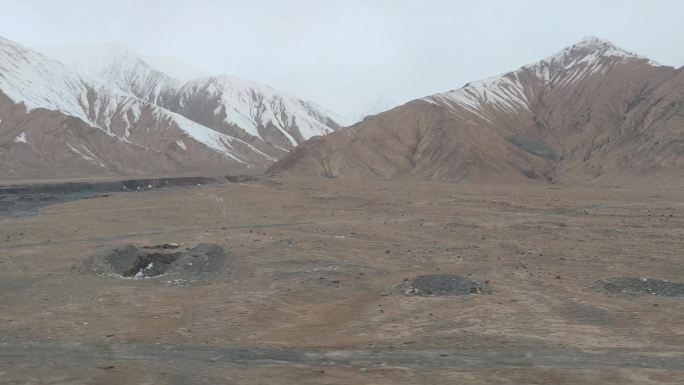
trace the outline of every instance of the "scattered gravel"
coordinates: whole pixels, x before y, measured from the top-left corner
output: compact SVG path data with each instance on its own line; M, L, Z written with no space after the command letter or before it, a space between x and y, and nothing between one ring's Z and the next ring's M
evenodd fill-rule
M489 292L488 286L458 275L422 275L414 278L406 282L401 288L402 293L406 295L431 296L440 296L463 295L476 294L485 292Z
M78 272L103 276L114 276L132 279L151 279L164 276L179 281L196 280L209 275L228 270L230 255L221 247L214 244L203 243L183 251L179 250L175 244L164 244L157 247L147 247L141 248L131 245L116 248L101 255L92 256L73 268ZM171 245L175 247L167 247Z
M596 289L611 294L631 295L635 296L646 295L650 295L666 297L677 297L684 296L684 283L680 283L657 279L633 277L615 277L613 278L607 278L596 282L593 286Z

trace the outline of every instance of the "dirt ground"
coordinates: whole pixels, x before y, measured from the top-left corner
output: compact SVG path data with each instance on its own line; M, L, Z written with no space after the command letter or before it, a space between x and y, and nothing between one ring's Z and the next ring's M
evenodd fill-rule
M617 277L648 278L684 282L684 191L570 188L554 186L506 186L400 181L275 179L263 181L122 193L49 205L28 216L0 217L0 384L622 384L684 384L684 297L607 293L596 289L596 281ZM223 247L230 259L227 270L203 280L162 276L140 279L88 273L76 267L87 259L130 244L138 247L177 243L184 250L205 242ZM412 295L400 289L417 276L454 274L485 285L487 290L461 295Z

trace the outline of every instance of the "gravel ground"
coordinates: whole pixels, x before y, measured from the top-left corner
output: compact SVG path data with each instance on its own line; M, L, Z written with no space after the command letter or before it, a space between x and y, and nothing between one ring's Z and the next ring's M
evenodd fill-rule
M476 294L489 291L488 286L464 277L457 275L443 275L424 275L415 277L402 286L402 292L407 295L430 296L440 296L465 295Z
M224 272L228 270L230 262L230 254L217 244L203 243L191 248L187 246L183 251L176 248L169 248L164 246L139 248L133 245L126 245L86 259L74 266L73 271L102 276L152 280L164 278L187 280L191 279L195 280Z
M594 287L604 292L611 294L617 294L637 296L648 295L667 297L680 297L684 296L684 283L672 282L664 280L650 278L628 277L616 277L601 280L595 283Z

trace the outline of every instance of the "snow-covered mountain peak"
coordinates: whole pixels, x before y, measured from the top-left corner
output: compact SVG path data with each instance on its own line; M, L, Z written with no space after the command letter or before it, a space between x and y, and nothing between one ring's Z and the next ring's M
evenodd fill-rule
M149 65L135 52L117 43L91 43L42 48L41 51L80 72L96 78L125 92L133 94L141 98L154 103L161 92L165 89L180 86L181 81L154 69Z
M580 63L584 63L595 64L604 58L616 58L646 60L650 65L657 66L661 65L641 55L619 47L607 40L592 36L588 36L576 43L563 49L557 53L541 61L554 64L557 63L566 67Z
M299 143L312 136L331 132L339 127L334 116L312 104L258 82L227 76L206 77L184 82L155 69L136 53L116 43L74 45L42 49L43 54L0 37L0 100L7 111L20 111L2 117L2 128L11 130L1 133L0 139L31 147L40 161L52 166L47 160L59 158L103 169L137 173L152 170L175 170L213 165L227 165L244 169L267 166ZM7 124L10 118L38 122L24 131L15 129L17 123ZM50 150L57 158L43 157L44 149L36 150L35 145L50 141ZM56 124L46 119L46 115L64 120ZM129 162L131 157L138 159L141 163ZM24 163L17 159L17 168ZM64 119L64 114L75 119Z
M427 97L423 99L432 103L445 103L453 106L457 106L460 111L469 111L489 120L491 113L489 106L499 110L513 112L529 109L530 81L520 81L532 77L541 89L577 83L595 74L604 74L611 70L611 65L617 61L636 61L643 62L651 66L660 66L660 65L640 55L618 47L606 40L591 35L545 59L522 67L517 70L493 77L468 83L460 89Z
M605 39L594 36L586 36L572 46L581 47L591 48L606 47L610 47L616 49L618 48L611 42Z
M89 74L103 82L158 106L189 116L194 120L199 120L214 129L237 132L225 125L238 127L252 137L267 141L276 139L264 139L270 125L275 126L289 147L313 136L326 134L338 127L336 116L314 105L262 83L228 75L206 76L184 82L155 69L134 52L118 44L106 43L74 45L44 49L46 53L81 72Z
M66 64L91 72L98 72L105 69L115 62L125 63L129 65L139 65L141 60L135 53L120 44L112 42L104 43L90 43L45 47L38 48L38 50Z
M66 114L88 121L88 116L82 107L88 103L85 99L89 88L97 87L88 78L80 75L72 68L37 52L25 48L9 40L0 37L0 90L16 103L23 103L28 110L42 108L50 110L62 111Z

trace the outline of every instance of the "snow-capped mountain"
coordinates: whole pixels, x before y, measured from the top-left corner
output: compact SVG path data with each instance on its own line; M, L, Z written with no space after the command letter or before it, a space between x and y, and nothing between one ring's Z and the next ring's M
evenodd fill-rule
M619 183L630 178L681 173L684 169L684 131L684 87L682 70L660 65L648 59L618 47L605 40L588 37L543 60L495 77L469 83L459 89L422 98L381 114L370 117L346 130L307 142L271 168L270 173L291 173L307 175L385 177L410 175L448 181L464 180L505 182L532 181Z
M128 94L132 94L151 103L158 104L161 95L180 87L181 81L154 69L141 59L138 55L122 46L115 43L105 43L103 44L80 44L56 47L49 47L40 49L44 54L70 67L80 74L96 79L102 83L112 86Z
M184 82L154 69L135 53L121 46L113 44L97 44L47 48L43 50L64 63L147 101L177 113L215 130L246 140L273 156L278 157L299 143L313 136L327 134L340 127L335 115L321 108L264 84L224 75L199 78Z
M278 91L266 85L230 76L217 76L193 80L184 84L172 98L166 98L164 103L168 108L215 129L251 141L255 139L264 141L282 149L287 150L314 136L328 134L339 127L332 114L310 103Z
M529 109L530 105L535 102L536 95L530 88L530 79L540 88L553 88L580 82L593 74L607 73L616 63L634 61L643 62L651 66L657 67L661 65L649 59L617 47L608 41L593 37L587 37L576 43L545 59L535 63L524 66L517 70L503 75L469 83L460 89L440 94L429 96L423 99L430 102L453 104L458 105L476 113L480 112L486 114L486 106L490 105L506 111L517 111L521 109Z
M117 44L91 44L42 49L40 53L0 37L0 162L0 178L108 175L139 175L155 173L199 172L213 170L217 172L257 172L266 168L295 145L311 136L325 134L337 128L333 115L311 104L261 84L228 77L207 77L185 82L155 69L133 52Z
M156 172L174 172L207 168L245 170L266 166L276 159L242 140L213 130L125 91L121 83L110 83L89 75L42 54L0 37L0 156L3 166L0 171L2 177L24 177L123 174L140 174ZM141 77L147 79L160 76L151 72Z

